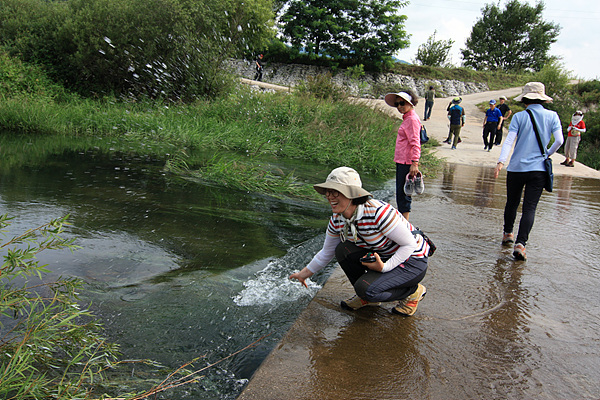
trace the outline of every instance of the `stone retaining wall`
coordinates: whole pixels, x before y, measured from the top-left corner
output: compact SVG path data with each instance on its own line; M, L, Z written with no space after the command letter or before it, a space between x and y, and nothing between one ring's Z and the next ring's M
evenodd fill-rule
M390 73L366 73L360 80L352 79L346 76L342 70L332 77L335 83L347 89L351 95L358 97L373 98L373 87L385 88L388 92L398 90L404 86L413 89L421 98L430 86L435 86L437 97L457 96L488 91L488 86L484 83L463 82L456 80L444 80L424 79ZM267 63L264 68L262 81L283 86L294 87L299 82L303 82L309 77L330 72L327 68L309 65L289 64ZM232 60L231 63L235 73L244 78L253 79L255 74L254 62L242 60Z

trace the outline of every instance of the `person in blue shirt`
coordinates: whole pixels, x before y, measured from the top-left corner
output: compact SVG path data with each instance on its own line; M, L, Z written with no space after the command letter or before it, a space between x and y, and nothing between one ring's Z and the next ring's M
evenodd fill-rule
M502 114L500 110L495 107L496 100L492 99L489 103L489 108L486 112L483 124L483 132L484 150L492 151L491 150L493 146L497 130L501 128L502 118Z
M493 176L497 178L514 144L514 149L507 170L506 184L507 188L507 198L504 213L504 228L502 240L502 245L509 246L515 243L513 255L517 260L526 260L525 246L534 222L536 208L545 185L547 175L544 162L545 156L541 151L533 126L532 120L527 111L531 111L538 129L543 148L547 150L548 157L556 152L564 141L560 119L556 112L545 109L542 104L553 100L545 94L545 86L539 82L529 82L524 86L522 94L514 100L522 102L527 110L516 113L512 118L507 137L502 147L501 153ZM513 227L523 191L524 191L522 210L522 214L516 239L513 234ZM555 142L547 149L552 137Z
M450 121L450 128L448 138L443 142L448 144L452 144L452 149L454 150L459 142L460 138L460 132L465 123L465 112L463 107L459 106L460 102L462 101L462 97L455 97L452 101L451 105L448 110L448 117ZM452 135L454 138L452 142Z

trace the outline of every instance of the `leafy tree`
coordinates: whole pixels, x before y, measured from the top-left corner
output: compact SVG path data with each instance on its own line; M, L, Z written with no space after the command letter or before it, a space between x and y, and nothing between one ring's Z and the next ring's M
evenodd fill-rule
M404 0L290 0L280 20L282 36L297 50L304 50L314 57L321 56L328 56L334 59L352 59L355 63L375 66L390 59L393 53L408 46L408 36L404 29L405 15L398 14L398 10L407 4Z
M560 25L542 20L542 13L545 7L544 3L540 1L533 6L516 0L510 0L502 11L496 4L486 4L482 10L484 15L474 25L470 36L466 42L466 48L461 50L464 64L477 70L532 71L540 71L551 58L548 54L551 44L556 41L560 31Z
M556 60L552 60L546 64L543 68L534 75L534 81L542 82L545 86L545 90L548 95L554 98L564 98L567 93L570 89L570 84L572 76L571 72L565 69L564 65Z
M224 64L227 59L253 48L265 46L274 35L274 17L271 0L225 0L217 2L210 0L80 0L58 1L36 0L3 0L0 9L0 43L6 47L12 55L17 54L25 61L44 65L50 76L70 88L87 95L107 95L165 97L173 99L189 100L199 96L214 96L225 88L228 78Z
M455 41L451 39L445 40L437 40L435 39L437 31L433 31L435 32L428 38L427 42L422 44L419 46L415 60L418 64L436 67L442 67L446 66L450 63L448 59L450 49L451 49Z

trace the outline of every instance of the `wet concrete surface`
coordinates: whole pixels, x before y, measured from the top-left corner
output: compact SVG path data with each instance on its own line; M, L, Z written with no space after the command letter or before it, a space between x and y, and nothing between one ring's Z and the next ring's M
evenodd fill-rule
M597 399L600 395L600 335L600 306L597 301L600 282L600 242L597 222L600 216L600 180L557 176L555 192L543 194L527 248L527 262L514 261L511 248L501 246L502 214L505 198L504 179L493 180L491 168L448 164L439 176L426 182L426 193L414 200L411 221L429 234L439 248L430 261L428 273L424 280L428 293L414 317L400 317L390 313L392 304L349 312L340 308L339 302L354 294L339 267L254 375L238 399L401 399L405 398L450 399L478 398L493 399Z
M462 96L468 119L459 148L437 147L436 154L447 162L438 177L426 179L426 192L414 200L410 221L425 231L436 243L438 250L430 259L428 273L423 282L428 291L415 316L406 318L390 314L391 304L350 312L339 308L340 301L352 296L353 290L339 267L257 371L238 399L398 399L411 398L444 399L600 399L600 307L597 289L600 285L600 172L579 164L574 169L560 166L564 156L555 154L555 190L542 195L527 248L528 260L523 262L513 260L512 249L501 246L506 172L496 180L492 175L501 147L484 152L481 136L483 115L475 105L501 95L514 96L521 91L516 89ZM437 99L431 119L426 124L430 136L442 141L447 136L446 99ZM376 100L369 103L393 114L394 110ZM419 104L416 111L422 116L423 105Z

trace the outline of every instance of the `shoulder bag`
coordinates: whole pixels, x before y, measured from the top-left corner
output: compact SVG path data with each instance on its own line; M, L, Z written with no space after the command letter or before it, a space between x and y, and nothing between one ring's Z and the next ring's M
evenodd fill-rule
M544 164L546 171L546 181L544 187L545 191L552 192L553 188L553 173L552 162L551 158L547 156L546 152L541 140L536 122L531 111L526 109L526 110L529 115L532 122L533 126L541 153L544 157Z

